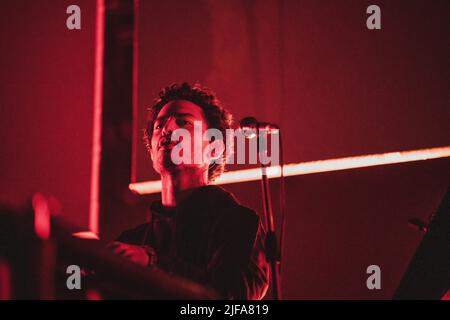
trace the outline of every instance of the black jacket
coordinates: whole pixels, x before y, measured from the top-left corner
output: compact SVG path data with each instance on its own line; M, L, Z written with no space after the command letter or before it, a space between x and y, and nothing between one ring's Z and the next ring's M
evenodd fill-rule
M239 204L232 194L217 186L205 186L195 190L181 203L174 210L168 211L162 206L161 201L154 201L150 208L150 222L124 232L118 237L118 241L130 244L151 246L157 253L158 259L158 266L165 271L172 272L203 284L215 289L226 299L263 299L269 285L269 266L266 260L264 247L265 233L258 215L254 211Z

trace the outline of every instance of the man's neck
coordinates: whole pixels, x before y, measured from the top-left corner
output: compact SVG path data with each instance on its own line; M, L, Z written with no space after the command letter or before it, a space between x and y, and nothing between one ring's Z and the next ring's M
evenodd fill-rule
M189 172L188 170L184 170L181 172L171 173L165 174L161 176L162 186L162 204L166 207L175 207L185 198L196 188L207 185L208 181L208 172L203 173L193 172Z

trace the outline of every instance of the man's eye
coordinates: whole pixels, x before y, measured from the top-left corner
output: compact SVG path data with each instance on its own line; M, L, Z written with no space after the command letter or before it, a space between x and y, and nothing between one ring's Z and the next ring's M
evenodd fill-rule
M159 123L157 123L156 125L155 123L154 130L158 130L162 128L162 125Z
M189 124L189 121L188 121L184 119L177 119L176 121L177 125L181 127L186 125Z

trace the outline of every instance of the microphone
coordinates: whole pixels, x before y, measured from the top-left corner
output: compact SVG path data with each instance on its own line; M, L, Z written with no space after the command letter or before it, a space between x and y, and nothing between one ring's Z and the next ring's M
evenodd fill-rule
M239 127L243 132L246 137L250 139L256 137L256 132L258 132L258 130L264 130L269 134L275 134L279 132L279 126L275 124L264 122L259 122L256 118L252 117L243 117L239 122Z

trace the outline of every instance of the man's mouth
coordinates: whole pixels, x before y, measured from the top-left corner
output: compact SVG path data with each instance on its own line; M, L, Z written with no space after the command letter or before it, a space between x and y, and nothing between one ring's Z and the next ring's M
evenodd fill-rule
M163 139L159 142L158 149L164 148L162 149L169 149L173 147L176 143L176 141L172 141L169 139Z

